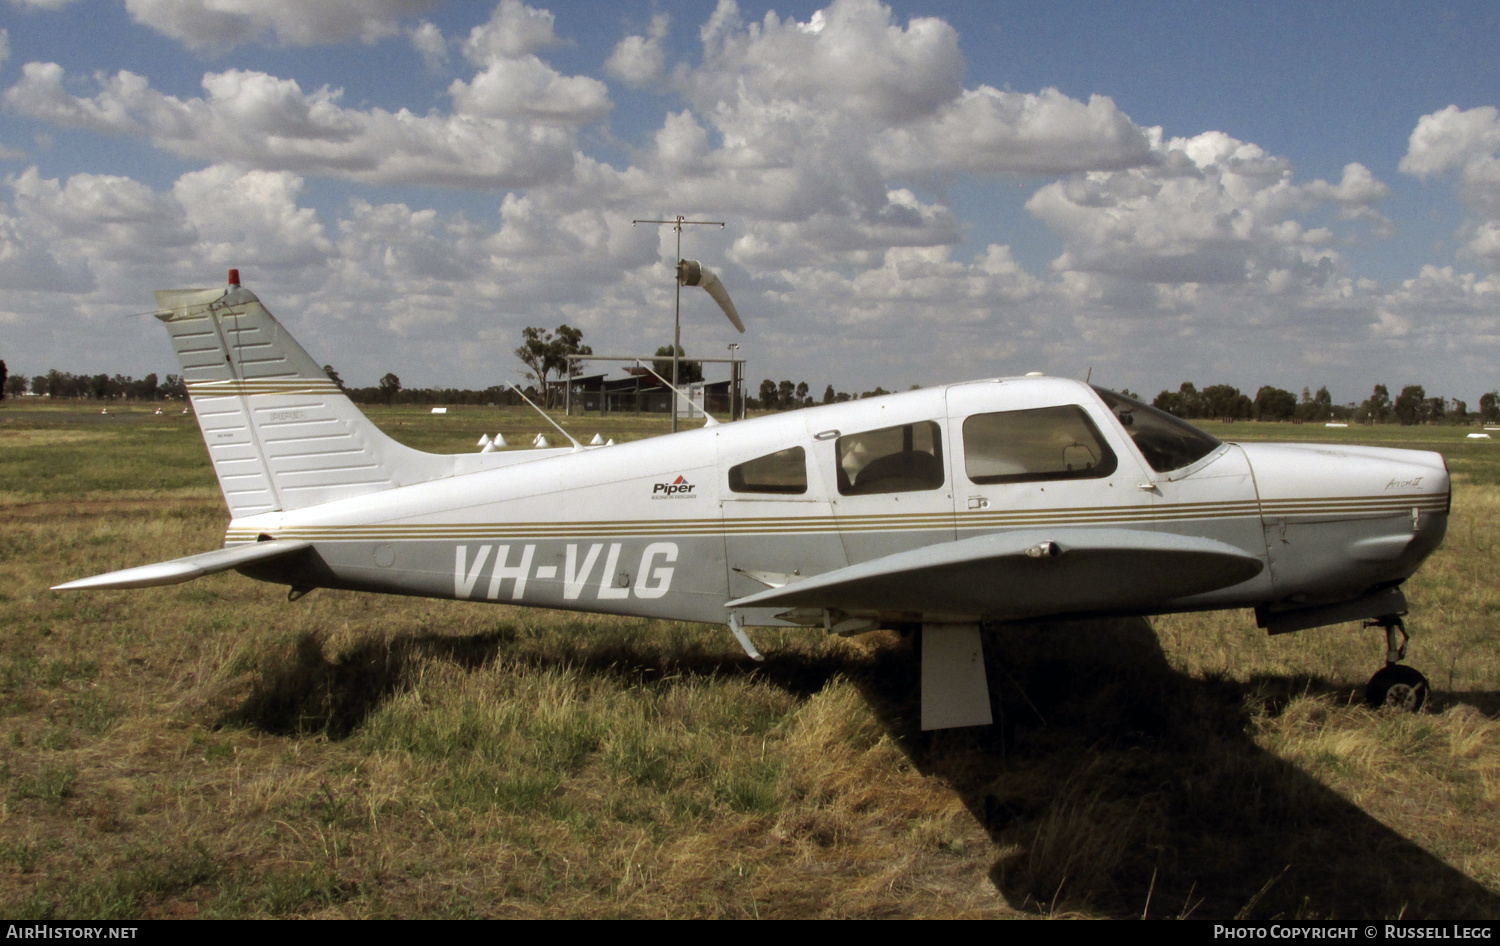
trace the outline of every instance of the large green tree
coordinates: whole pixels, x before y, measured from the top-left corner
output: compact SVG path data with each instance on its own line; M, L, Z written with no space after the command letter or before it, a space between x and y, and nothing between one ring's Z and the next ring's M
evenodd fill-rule
M559 378L567 376L571 368L566 355L587 355L593 353L592 347L582 344L583 331L563 324L554 331L548 331L538 327L527 327L522 330L523 344L514 352L527 368L527 378L534 381L548 408L554 405L555 393L548 381L555 373ZM576 375L582 369L574 361L570 373Z
M1163 391L1152 401L1152 406L1182 418L1195 418L1203 416L1204 408L1201 396L1192 382L1182 382L1178 392Z
M705 380L701 362L685 360L685 350L679 344L676 348L678 359L678 378L677 383L679 387ZM673 346L667 345L658 348L655 353L657 357L652 365L654 371L668 381L672 381L672 362Z
M1370 423L1382 423L1388 419L1391 413L1391 406L1388 389L1384 384L1376 384L1370 397L1360 405L1359 413Z
M1208 386L1202 391L1203 417L1232 420L1249 419L1254 413L1254 402L1235 387L1225 384Z
M1480 418L1482 423L1489 424L1500 422L1500 392L1493 391L1482 394L1479 402L1480 408Z
M770 379L764 379L759 388L758 404L761 410L774 410L778 408L777 387L775 382Z
M378 381L378 388L385 404L390 405L402 387L399 377L393 373L388 372Z
M1418 425L1424 423L1428 416L1428 400L1422 385L1409 385L1404 387L1396 399L1392 408L1399 423L1404 426Z
M1298 404L1295 395L1288 391L1268 385L1259 389L1254 401L1255 419L1262 421L1281 421L1290 420L1297 411ZM1307 398L1307 403L1312 404L1310 393Z

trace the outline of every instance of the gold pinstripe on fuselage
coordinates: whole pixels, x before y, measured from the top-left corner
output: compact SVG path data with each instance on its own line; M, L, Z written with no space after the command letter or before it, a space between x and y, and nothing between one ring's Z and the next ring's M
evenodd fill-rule
M324 525L285 526L264 530L232 525L225 535L228 543L255 541L262 534L277 538L322 541L391 541L414 540L557 539L708 535L768 535L837 532L967 530L1073 525L1080 526L1271 517L1282 518L1373 518L1409 514L1414 510L1429 514L1446 511L1447 495L1424 494L1412 496L1370 496L1349 498L1168 504L1133 507L1084 507L1005 511L975 511L893 515L613 520L538 522Z

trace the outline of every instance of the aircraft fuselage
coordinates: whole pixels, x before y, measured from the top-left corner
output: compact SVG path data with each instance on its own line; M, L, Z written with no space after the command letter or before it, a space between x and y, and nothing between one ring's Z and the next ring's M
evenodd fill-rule
M1156 561L1139 574L1113 560L1080 566L1049 585L1047 574L987 576L984 566L944 570L923 589L898 580L875 583L843 613L887 620L995 621L1058 614L1143 613L1238 607L1292 610L1356 599L1407 578L1440 542L1447 519L1449 478L1441 455L1428 452L1307 444L1217 444L1179 469L1155 470L1112 408L1092 388L1065 379L1027 378L975 382L797 411L646 440L562 454L289 511L235 518L226 540L301 539L311 542L315 555L243 568L248 575L286 583L720 623L729 602L822 574L904 553L1004 533L1075 536L1087 531L1204 539L1237 550L1263 566L1245 578L1198 591L1191 562L1165 569ZM861 487L848 475L860 442L844 442L874 430L867 442L908 459L925 454L924 469ZM991 426L1017 423L1036 470L1011 472ZM744 608L745 624L785 624L786 607ZM755 462L777 456L760 483ZM1132 559L1128 541L1115 558Z

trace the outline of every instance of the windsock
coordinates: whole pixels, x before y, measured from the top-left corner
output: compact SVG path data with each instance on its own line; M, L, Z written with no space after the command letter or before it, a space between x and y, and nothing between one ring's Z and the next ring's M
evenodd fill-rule
M717 276L709 268L697 260L679 260L678 269L678 281L683 286L699 286L707 291L721 308L729 320L741 334L746 330L727 291Z

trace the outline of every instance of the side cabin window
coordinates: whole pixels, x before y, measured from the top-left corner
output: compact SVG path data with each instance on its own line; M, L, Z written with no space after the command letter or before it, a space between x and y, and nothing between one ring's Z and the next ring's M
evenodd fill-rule
M969 479L976 484L985 484L1107 477L1116 470L1118 460L1084 410L1075 404L1043 408L973 415L963 422L965 468Z
M1170 414L1118 393L1095 387L1095 391L1115 415L1149 464L1156 472L1167 472L1183 468L1210 454L1221 445L1221 441Z
M763 456L732 467L729 472L729 487L733 493L761 493L791 495L800 495L806 493L808 480L804 447L798 446Z
M940 427L934 422L925 421L885 428L839 437L836 443L838 466L838 490L843 495L864 495L940 489L944 485L945 477L942 460Z

